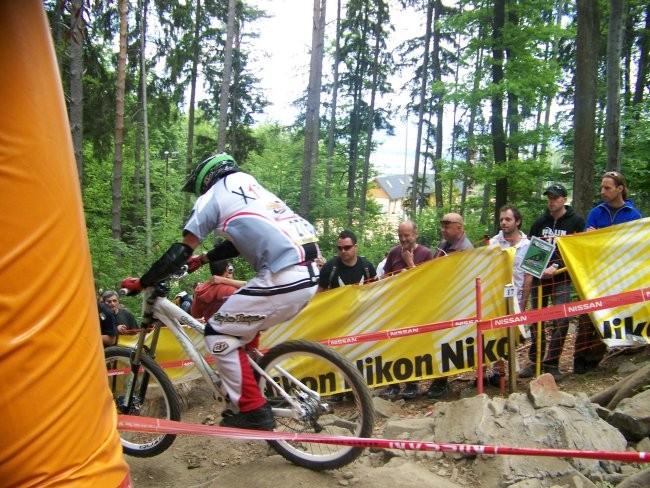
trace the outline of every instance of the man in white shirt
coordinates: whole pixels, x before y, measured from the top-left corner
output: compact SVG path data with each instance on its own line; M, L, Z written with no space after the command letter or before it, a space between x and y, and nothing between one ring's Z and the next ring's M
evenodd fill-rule
M516 291L520 308L520 312L524 310L530 293L530 288L532 280L532 276L524 272L521 266L525 255L530 244L530 240L520 229L523 218L521 213L516 207L509 205L505 205L500 210L499 220L501 229L499 233L490 239L489 245L498 245L504 249L512 247L516 249L515 255L512 281Z

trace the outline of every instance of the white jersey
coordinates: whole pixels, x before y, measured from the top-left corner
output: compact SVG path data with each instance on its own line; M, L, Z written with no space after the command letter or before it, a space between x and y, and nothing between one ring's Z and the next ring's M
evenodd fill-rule
M501 229L498 234L490 239L489 244L492 245L499 245L501 248L506 249L510 247L514 247L516 249L514 258L513 277L513 284L515 285L518 296L521 297L523 292L524 278L524 271L521 267L524 257L530 244L530 241L525 233L519 231L521 238L514 246L512 246L510 241L505 238Z
M289 266L305 261L305 252L302 245L317 242L315 230L310 223L295 213L278 197L261 186L252 175L242 172L236 172L221 179L197 200L184 229L202 240L214 231L228 239L257 272L268 269L274 273Z

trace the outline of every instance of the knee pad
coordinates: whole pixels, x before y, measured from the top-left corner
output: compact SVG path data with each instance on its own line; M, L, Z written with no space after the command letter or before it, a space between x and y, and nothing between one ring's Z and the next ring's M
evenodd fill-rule
M217 355L226 355L236 350L245 345L245 342L238 338L233 336L216 334L218 335L209 335L205 336L206 349L211 353Z

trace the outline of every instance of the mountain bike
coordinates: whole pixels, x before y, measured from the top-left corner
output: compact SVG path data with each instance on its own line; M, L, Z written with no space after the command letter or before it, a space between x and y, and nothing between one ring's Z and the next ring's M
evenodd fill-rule
M349 360L334 350L319 343L305 340L293 340L276 345L263 354L257 348L248 352L248 357L261 389L272 408L276 421L276 431L300 433L320 433L330 435L356 437L371 437L374 423L374 408L370 391L362 376ZM172 333L213 393L216 400L225 401L231 411L238 411L222 391L220 375L211 366L185 331L184 326L191 327L203 335L204 325L167 299L169 288L164 281L143 291L143 321L135 347L112 346L105 349L108 380L118 414L136 415L178 421L181 417L181 402L171 380L155 358L161 327L166 326ZM282 440L267 440L273 449L288 460L300 466L315 470L335 469L347 465L360 455L364 448L357 447ZM175 439L175 434L149 433L120 431L123 449L126 454L138 457L149 457L157 455L168 449ZM347 393L348 400L337 406L327 399L338 393Z

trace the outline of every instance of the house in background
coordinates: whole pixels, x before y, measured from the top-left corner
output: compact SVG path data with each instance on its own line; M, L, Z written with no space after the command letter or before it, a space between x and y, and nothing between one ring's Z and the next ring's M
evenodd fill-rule
M412 186L412 175L396 174L396 175L377 176L373 181L374 183L368 193L381 207L383 214L390 223L397 223L407 218L406 212L404 211L403 202L411 198ZM427 197L433 193L434 183L433 175L427 175L425 193Z

